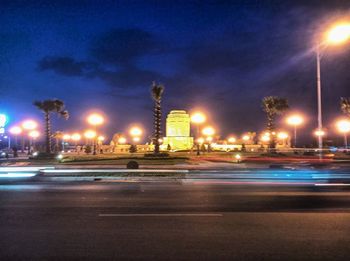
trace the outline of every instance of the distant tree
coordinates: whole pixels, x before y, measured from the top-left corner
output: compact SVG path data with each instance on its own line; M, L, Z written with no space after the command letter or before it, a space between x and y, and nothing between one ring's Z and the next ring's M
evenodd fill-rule
M50 117L51 113L55 113L61 116L65 119L68 119L69 115L67 110L63 110L65 106L63 101L56 99L53 100L35 101L34 104L37 108L43 112L45 116L45 132L46 140L45 144L47 153L51 153L51 122Z
M161 136L161 115L162 117L161 110L161 103L162 95L164 91L164 86L153 82L151 90L151 94L154 101L154 128L153 143L155 147L154 152L154 154L159 154L160 150L160 144L159 140Z
M267 96L269 97L264 97L262 101L262 107L267 116L267 131L271 133L275 131L275 120L277 115L281 115L284 111L288 109L289 107L287 99L282 98L274 96ZM269 148L274 149L276 146L275 135L271 135L270 143L269 144Z
M130 153L136 153L137 151L137 146L135 144L131 144L133 145L130 145L129 150Z
M62 144L61 142L63 138L63 133L60 131L56 131L52 136L55 140L55 145L54 149L55 147L54 151L57 151L55 152L62 150Z
M241 149L242 152L245 152L246 151L246 147L245 143L243 143Z
M340 100L340 108L343 113L349 117L350 117L350 98L348 97L341 97Z
M170 151L171 149L171 145L169 143L167 146L167 150Z
M86 147L85 145L85 150L83 151L87 154L90 154L92 152L92 148L91 145L87 145Z

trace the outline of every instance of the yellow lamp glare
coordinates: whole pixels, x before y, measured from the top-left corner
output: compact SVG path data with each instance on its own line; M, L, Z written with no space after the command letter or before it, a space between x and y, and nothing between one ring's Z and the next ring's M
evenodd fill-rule
M342 133L346 133L350 132L350 121L348 120L341 120L336 123L336 124L338 131Z
M103 136L98 136L97 140L98 138L98 141L104 141L105 139L105 137Z
M209 136L205 139L207 140L205 141L212 142L213 138L214 137Z
M206 127L202 130L202 134L206 136L211 136L215 134L215 131L213 127L209 126L207 127Z
M249 139L251 138L247 135L243 135L242 139L245 141L251 140Z
M241 159L241 155L240 154L236 154L235 157L236 160L240 160Z
M40 135L40 133L38 132L39 131L33 130L29 132L28 135L30 137L34 139L38 138Z
M94 126L103 124L104 120L103 116L99 114L95 113L92 114L87 117L87 122L92 125L94 125Z
M71 135L71 139L74 141L79 141L81 139L81 135L79 133L75 133Z
M350 39L350 23L343 23L335 26L330 30L328 31L327 36L327 42L331 44L340 44L345 42Z
M87 130L86 132L85 130L84 137L88 139L92 139L96 137L96 132L92 130Z
M297 126L302 124L304 120L302 119L304 118L299 115L293 115L287 118L287 124L295 126Z
M236 142L236 138L233 137L229 137L228 140L229 143L235 143Z
M281 140L283 140L287 139L289 135L287 134L289 133L284 132L280 132L277 134L277 138Z
M33 130L37 128L38 124L33 120L25 120L22 124L23 129L28 130Z
M198 124L203 123L206 121L206 117L203 113L197 112L192 115L191 116L191 122Z
M261 141L266 142L270 141L270 136L268 135L264 135L261 137Z
M121 136L118 140L118 143L121 144L125 144L127 142L126 138L122 137Z
M313 133L317 136L324 136L325 135L325 131L321 130L317 130Z
M204 138L198 138L197 141L197 143L202 144L204 143Z
M22 128L18 126L14 126L10 128L9 132L14 135L18 135L22 133Z
M141 128L137 127L132 127L129 132L131 136L140 136L142 135L142 131Z
M71 135L68 134L64 134L62 138L64 140L70 140L71 139Z
M138 136L134 137L133 138L134 143L135 142L139 142L140 141L140 137L136 137Z

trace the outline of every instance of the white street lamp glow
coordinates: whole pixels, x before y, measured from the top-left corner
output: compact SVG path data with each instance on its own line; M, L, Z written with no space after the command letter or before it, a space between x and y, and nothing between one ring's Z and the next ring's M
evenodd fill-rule
M86 130L84 134L85 138L90 139L92 139L96 137L96 132L92 130Z
M122 137L121 136L118 140L118 143L121 144L125 144L127 142L126 138Z
M215 131L213 127L209 126L207 127L206 127L202 130L202 134L206 136L211 136L215 134Z
M350 23L343 23L335 26L330 30L328 31L327 36L327 42L331 44L340 44L345 42L350 39Z
M98 141L104 141L105 139L105 137L103 136L98 136L97 140L98 138Z
M235 143L236 142L236 138L234 137L229 137L228 140L229 143Z
M25 120L22 124L23 129L28 130L33 130L37 128L38 124L33 120Z
M313 133L317 136L320 137L321 135L321 137L325 135L325 131L321 130L317 130Z
M250 140L250 136L248 135L243 135L242 139L245 141L246 141Z
M136 136L134 137L133 138L134 143L135 142L139 142L140 141L140 137Z
M38 138L40 135L40 134L37 130L33 130L29 132L28 135L30 137L34 139Z
M284 132L280 132L277 134L277 138L283 140L287 139L289 135L287 134L289 133Z
M131 136L141 136L142 134L142 129L138 127L132 127L129 132Z
M100 125L104 123L104 119L102 115L95 113L92 114L87 117L87 122L92 125L97 126L95 125Z
M81 135L79 133L75 133L71 135L71 139L74 141L79 141L81 139Z
M266 142L270 141L270 136L265 134L265 136L264 134L261 138L261 141Z
M64 140L70 140L72 138L71 135L68 134L64 134L62 138Z
M192 115L191 116L191 122L198 124L203 123L206 121L206 117L203 113L199 112L197 112Z
M22 133L22 128L18 126L14 126L10 128L9 132L14 135L18 135Z
M297 126L302 124L303 122L303 117L302 117L299 115L293 115L287 118L287 124L294 126Z
M342 133L346 133L350 132L350 121L346 120L341 120L336 123L336 124L338 131Z

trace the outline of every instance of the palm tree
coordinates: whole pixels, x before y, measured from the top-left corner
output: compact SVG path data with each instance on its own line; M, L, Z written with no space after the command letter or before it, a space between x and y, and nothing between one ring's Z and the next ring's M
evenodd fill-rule
M50 115L51 113L55 113L65 118L66 119L68 119L69 115L67 110L64 110L64 102L60 100L56 99L52 100L36 101L35 100L34 105L35 106L45 114L45 129L46 143L45 141L46 149L46 153L51 153L51 124Z
M159 140L161 137L161 101L162 95L164 91L164 86L160 84L155 84L157 83L153 82L151 92L152 97L155 103L154 106L154 129L153 142L155 146L154 153L155 154L159 154L160 150L160 144Z
M347 97L341 97L340 100L340 105L341 111L345 114L350 117L350 99L349 97L345 98Z
M64 149L62 145L63 133L60 131L56 131L56 132L52 134L52 138L56 139L55 140L55 144L54 148L55 147L54 151L56 152L60 151Z
M275 128L275 119L277 115L281 115L284 111L288 109L289 107L287 99L274 96L263 97L262 103L263 111L266 113L267 117L267 129L270 133L274 132ZM275 138L274 134L270 136L272 137L270 141L269 148L274 149L276 145Z

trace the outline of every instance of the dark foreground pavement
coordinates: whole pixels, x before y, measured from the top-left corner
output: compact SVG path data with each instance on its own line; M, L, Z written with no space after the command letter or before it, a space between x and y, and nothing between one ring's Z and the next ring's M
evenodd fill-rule
M350 190L346 187L287 186L252 185L248 186L228 184L219 184L178 181L170 182L49 182L41 182L13 183L0 185L0 260L79 260L102 259L109 260L132 259L159 260L350 260Z

